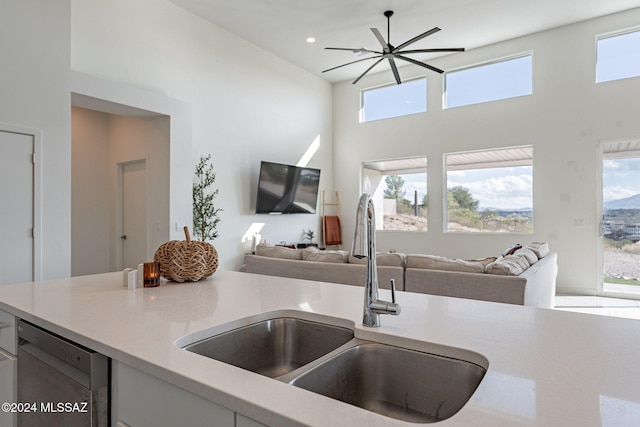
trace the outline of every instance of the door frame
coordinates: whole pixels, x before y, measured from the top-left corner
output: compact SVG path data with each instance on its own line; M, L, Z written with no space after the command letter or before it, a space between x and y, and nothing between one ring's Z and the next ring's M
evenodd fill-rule
M149 155L146 156L116 163L117 171L117 192L115 208L116 215L115 220L115 255L116 271L123 269L123 245L121 237L124 232L123 216L124 214L123 197L124 193L124 166L137 163L145 163L145 182L147 183L145 187L146 207L145 217L146 219L146 241L145 243L146 253L149 254L150 241L149 224L149 187L148 183L149 177Z
M604 234L603 223L604 219L603 192L604 188L603 179L603 163L605 159L604 150L604 145L614 143L640 140L640 137L631 137L629 138L601 139L597 144L597 163L596 168L597 174L597 191L596 198L597 204L596 208L597 216L596 226L597 236L597 284L597 295L607 297L630 299L640 299L640 294L634 294L606 291L604 289Z
M42 194L41 190L42 186L42 173L41 169L42 147L42 143L43 137L41 129L19 126L6 123L0 122L0 130L6 132L26 135L33 137L33 198L32 202L33 212L33 241L32 254L33 258L32 273L33 281L42 280Z

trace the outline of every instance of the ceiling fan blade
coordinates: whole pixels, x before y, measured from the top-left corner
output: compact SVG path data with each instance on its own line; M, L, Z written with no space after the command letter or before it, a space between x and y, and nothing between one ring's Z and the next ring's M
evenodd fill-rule
M393 51L394 53L397 52L403 48L420 40L441 30L440 28L436 27L433 28L409 40L394 48Z
M326 47L323 49L328 50L337 50L352 51L356 51L362 49L360 48L346 48L330 47Z
M363 73L355 80L351 83L354 84L355 84L363 77L372 69L384 59L385 58L380 58Z
M411 58L405 57L401 55L396 55L395 57L397 58L411 63L431 70L441 74L445 73L444 72L444 70L439 69L428 64L415 60Z
M388 43L386 42L381 34L377 28L370 28L381 45L383 49L383 52L387 53L390 51Z
M328 47L323 48L326 50L337 50L346 51L357 52L382 54L382 52L370 50L365 48L346 48Z
M466 48L436 48L432 49L425 49L409 50L405 50L400 52L396 52L394 53L401 54L425 53L442 52L464 52Z
M393 58L388 58L389 63L391 67L395 80L398 85L402 83L401 81L397 67Z
M337 69L345 66L364 61L377 58L380 58L381 55L377 56L375 56L361 59L350 62L334 67L324 70L321 72L323 73Z

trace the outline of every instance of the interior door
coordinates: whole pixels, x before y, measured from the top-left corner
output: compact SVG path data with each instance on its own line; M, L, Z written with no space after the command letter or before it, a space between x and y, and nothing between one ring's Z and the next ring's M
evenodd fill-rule
M150 260L148 253L147 222L147 184L146 161L142 160L134 162L122 164L122 233L121 237L123 261L122 268L135 268L139 264Z
M0 266L2 273L0 277L0 284L32 281L34 276L34 240L33 236L34 216L33 196L34 192L34 165L33 161L34 145L34 135L29 135L4 131L0 131L0 197L2 201L0 209Z
M620 141L603 143L602 162L602 221L601 225L602 269L602 294L613 294L640 295L640 141Z

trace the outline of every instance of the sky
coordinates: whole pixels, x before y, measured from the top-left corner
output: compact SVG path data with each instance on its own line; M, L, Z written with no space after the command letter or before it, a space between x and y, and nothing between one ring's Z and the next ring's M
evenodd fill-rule
M640 31L637 31L617 36L599 39L597 45L597 82L602 82L632 77L640 75L640 51L638 47L640 44Z
M516 167L482 169L447 172L447 187L451 188L460 185L468 188L474 198L479 200L479 209L495 208L500 209L533 209L533 178L531 165Z
M479 200L479 209L493 208L506 209L513 209L532 208L533 204L532 199L533 190L532 167L528 166L519 167L484 169L448 172L448 178L447 187L449 188L461 185L468 188L474 198ZM418 190L418 202L421 203L426 191L427 186L425 174L406 174L401 176L405 181L403 188L406 192L405 198L413 203L414 191Z
M632 157L634 158L603 160L603 202L629 197L640 193L640 157Z

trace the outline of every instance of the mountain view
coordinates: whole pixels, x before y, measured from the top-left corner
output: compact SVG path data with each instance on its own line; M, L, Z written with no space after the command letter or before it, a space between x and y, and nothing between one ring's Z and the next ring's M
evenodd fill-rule
M625 198L613 200L604 203L604 209L640 209L640 193L632 196Z

